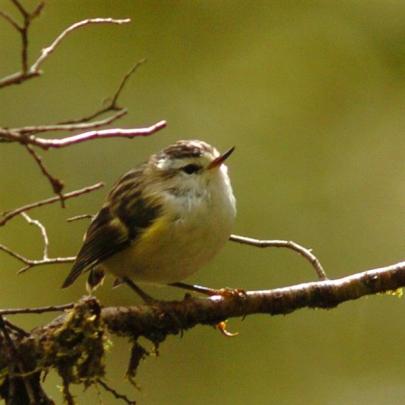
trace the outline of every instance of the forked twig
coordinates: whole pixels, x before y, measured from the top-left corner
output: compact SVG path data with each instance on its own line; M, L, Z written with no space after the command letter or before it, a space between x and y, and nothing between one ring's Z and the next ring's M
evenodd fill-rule
M31 155L39 167L42 173L48 180L53 189L54 193L58 195L61 202L63 209L65 206L62 191L64 187L64 183L62 181L51 174L45 165L41 156L35 151L31 145L26 144L25 146L30 155Z
M13 2L23 16L24 23L21 27L12 17L2 11L0 15L16 29L20 34L22 39L21 62L21 71L12 74L0 80L0 88L11 85L20 84L27 80L41 75L43 73L40 69L42 65L46 60L55 50L66 37L72 32L84 26L96 24L122 24L129 23L131 19L95 18L87 19L73 24L67 28L47 47L43 48L40 55L30 67L28 65L28 32L33 19L37 17L43 8L44 3L39 3L33 12L29 13L17 0L13 0Z
M17 271L18 273L22 273L34 267L54 264L73 263L76 257L62 257L50 258L34 259L30 259L16 252L4 245L0 243L0 250L6 253L10 256L13 257L25 265Z
M117 24L119 25L129 23L131 20L128 18L124 19L102 18L89 18L73 24L67 28L47 47L42 49L41 54L38 58L33 64L30 69L32 71L39 71L39 69L44 62L55 50L65 37L74 31L84 26L94 24Z
M130 400L126 395L118 393L115 389L111 387L104 381L100 379L97 379L96 383L103 387L106 391L111 393L116 399L119 399L125 402L126 404L131 405L136 405L136 401Z
M0 226L4 225L10 220L16 216L24 212L46 205L52 204L60 200L59 196L52 197L22 206L13 210L4 212L0 217ZM63 194L63 199L66 200L77 197L84 194L97 190L103 187L104 183L100 182L93 185L67 193Z

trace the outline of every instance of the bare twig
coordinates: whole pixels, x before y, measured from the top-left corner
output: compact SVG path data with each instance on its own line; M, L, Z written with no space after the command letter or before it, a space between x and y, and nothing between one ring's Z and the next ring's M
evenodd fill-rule
M53 189L54 193L58 195L60 199L62 207L65 207L62 191L64 187L64 183L59 179L53 176L49 171L43 162L42 157L38 155L31 145L26 144L25 146L27 150L34 159L41 171L43 175L47 178Z
M8 315L23 314L39 314L51 312L62 312L68 309L69 309L73 308L74 304L75 303L67 303L69 304L58 305L46 306L30 308L16 308L4 309L0 309L0 316Z
M26 136L0 127L0 137L2 137L6 140L13 142L17 142L25 144L30 144L46 150L50 148L61 148L88 141L95 139L122 137L131 139L135 137L144 136L149 136L162 129L167 125L166 121L161 121L149 127L125 129L117 128L91 131L59 139L48 139L36 137L32 135Z
M52 148L60 148L77 144L95 139L109 138L122 137L131 139L135 137L152 135L153 134L166 126L166 121L161 121L151 126L145 128L123 129L118 128L110 129L89 131L84 133L60 139L53 139L31 138L30 143L45 149Z
M5 224L14 217L24 212L46 205L52 204L59 201L61 199L58 197L52 197L47 199L42 200L22 206L11 211L5 212L0 216L0 226ZM63 199L66 200L77 197L84 194L97 190L104 186L104 183L100 182L93 185L67 193L63 194Z
M30 259L16 252L4 245L0 243L0 251L2 251L26 265L18 270L18 273L22 273L34 267L54 264L73 263L76 257L62 257L50 258L34 259Z
M108 125L122 117L127 113L127 109L122 109L116 113L102 120L91 122L85 122L86 118L79 120L75 124L71 123L48 125L28 126L19 128L15 128L9 129L10 132L23 135L40 133L54 131L71 131L91 129L97 128L103 126ZM103 113L109 111L109 109L103 109Z
M21 71L10 75L0 80L0 88L15 84L19 84L34 77L40 76L43 72L39 69L46 60L55 50L65 38L68 35L72 32L84 26L96 24L124 24L130 22L130 19L96 18L87 19L73 24L67 28L47 47L42 50L40 55L32 65L28 68L28 31L33 19L39 15L44 5L43 3L40 3L32 13L28 13L17 0L12 0L21 13L25 23L20 27L11 17L4 13L1 14L20 34L22 38L22 51L21 62L22 66Z
M14 5L22 16L23 21L22 25L18 24L15 19L1 10L0 15L8 22L9 22L20 35L22 44L21 47L21 71L6 77L0 80L0 88L5 87L9 85L21 83L33 77L38 76L41 72L29 71L28 64L28 33L33 20L39 16L44 6L43 2L38 3L34 10L31 12L27 11L18 0L12 0Z
M308 249L292 241L278 240L260 240L237 235L231 235L230 240L237 243L249 245L261 248L274 247L283 248L287 248L295 251L304 257L309 261L316 271L317 275L320 280L328 280L327 276L318 258L312 253L311 249Z
M30 336L30 333L19 327L20 326L15 325L6 319L4 317L3 320L5 324L8 328L12 330L21 336L25 337Z
M121 80L115 92L108 103L102 108L90 115L77 119L61 122L55 126L63 129L61 130L73 130L94 129L103 125L111 124L114 121L120 118L127 113L127 109L122 107L118 106L117 102L128 80L137 70L139 66L145 62L144 58L135 64L124 76ZM106 119L94 122L89 122L101 115L111 111L117 111L117 113ZM86 128L84 123L88 123ZM36 131L37 134L39 131Z
M113 96L111 101L109 105L110 105L111 108L121 108L117 106L118 99L126 84L129 79L146 60L147 59L142 59L136 63L135 64L125 75L119 85L117 89L115 94Z
M45 226L39 221L33 219L24 212L20 213L28 223L32 225L37 226L40 230L43 240L44 245L42 258L38 260L33 259L29 259L24 256L1 244L0 245L0 249L24 264L26 265L20 269L17 273L22 273L28 270L33 267L54 264L70 263L74 261L76 257L65 257L49 258L48 253L49 244L49 240Z
M26 221L31 225L33 225L39 228L44 244L43 252L43 256L42 256L44 260L48 260L49 258L48 254L49 244L49 240L45 226L38 220L35 220L30 217L27 213L23 212L21 214Z
M9 131L15 134L27 135L53 131L71 131L91 129L95 129L110 124L128 113L128 109L118 106L117 102L129 78L133 75L140 65L144 63L146 59L142 59L135 64L124 76L120 82L119 85L107 105L88 116L73 120L67 121L52 125L44 125L28 126L17 128L10 128ZM102 120L90 122L95 118L111 111L116 111L116 113Z
M5 12L0 10L0 16L2 17L8 22L18 31L20 31L22 29L14 19L9 15Z
M69 218L65 221L70 222L72 222L85 219L91 219L95 216L94 215L88 214L80 214L82 215L77 215Z
M44 62L55 50L65 37L74 31L84 26L94 24L119 24L119 25L131 22L130 18L124 19L102 18L90 18L73 24L66 29L46 48L42 49L41 54L31 67L30 71L38 71L41 66Z
M118 393L116 390L111 387L104 381L100 379L97 379L97 384L98 384L103 387L106 391L111 393L116 399L119 399L125 402L126 404L131 405L136 405L136 401L130 400L126 395Z

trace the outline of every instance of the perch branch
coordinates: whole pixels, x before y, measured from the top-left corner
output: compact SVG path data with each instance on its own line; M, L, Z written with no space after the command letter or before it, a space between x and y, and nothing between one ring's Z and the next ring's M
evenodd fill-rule
M13 341L18 353L24 353L24 359L31 367L24 372L38 375L54 367L62 378L65 389L65 399L69 392L69 384L76 383L90 384L104 378L105 334L107 329L111 334L128 337L139 350L130 359L130 375L134 376L140 360L145 357L146 351L138 344L138 337L144 337L158 346L168 335L181 333L197 325L215 325L229 318L258 314L276 315L289 313L302 308L332 308L344 302L372 294L388 292L405 286L405 261L390 266L375 269L333 280L326 280L301 284L272 290L248 291L244 293L217 295L206 298L200 298L186 295L182 301L158 301L148 305L144 304L127 307L102 307L94 297L84 297L75 304L69 303L64 306L12 309L5 309L0 312L0 316L25 313L35 313L64 310L68 311L45 325L34 329L29 336L21 335ZM10 368L9 376L13 374L12 365L16 363L7 356L8 344L0 339L0 369ZM94 367L79 368L83 361L83 355ZM69 370L80 370L80 379Z
M292 250L298 253L308 260L314 268L320 280L327 280L328 278L318 258L312 253L311 249L308 249L292 241L278 240L263 240L255 239L237 235L231 235L230 238L231 241L261 248L275 247L280 248L287 248Z
M127 336L144 336L149 338L155 334L174 334L201 324L213 325L228 318L241 317L254 314L285 315L302 308L311 308L328 309L333 308L342 303L369 295L397 290L405 286L405 261L388 266L374 269L336 279L304 283L296 285L269 290L247 291L242 294L233 294L217 295L203 298L186 295L182 301L158 301L150 305L143 304L127 307L105 307L101 309L101 317L110 331L115 334ZM34 313L63 310L64 306L17 309L2 309L0 315L22 313ZM48 333L49 325L46 325L38 333ZM58 323L63 322L63 317L56 322L52 322L53 327L58 327ZM81 300L96 300L92 297L85 297ZM66 304L69 309L73 304Z

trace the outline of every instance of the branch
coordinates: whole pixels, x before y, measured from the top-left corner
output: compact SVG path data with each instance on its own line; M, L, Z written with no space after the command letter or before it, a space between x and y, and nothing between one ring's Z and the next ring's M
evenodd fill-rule
M139 337L144 337L158 346L168 335L181 333L197 325L215 325L229 318L258 314L267 314L272 315L287 314L302 308L332 308L344 302L372 294L388 292L405 286L405 261L390 266L371 270L334 280L327 280L307 283L270 290L227 293L206 298L196 298L186 295L182 301L158 302L127 307L102 307L94 297L85 297L72 307L72 303L62 306L15 309L5 309L0 312L0 316L7 314L34 313L47 312L53 310L71 309L46 325L34 329L29 336L18 334L18 338L14 336L13 345L29 367L25 369L25 375L35 373L39 376L47 373L50 368L56 369L63 381L65 399L73 400L69 392L70 383L83 384L87 387L105 378L106 332L131 339L133 346L129 362L129 375L132 379L140 362L148 353L138 342ZM0 337L0 369L7 370L15 361L6 355L10 345Z
M136 405L136 402L129 399L126 395L118 393L115 389L111 387L104 381L100 379L97 379L97 384L98 384L108 392L109 392L115 397L113 398L119 399L125 402L126 404L131 405Z
M97 130L87 132L59 139L48 139L36 137L31 135L27 137L15 132L1 128L0 129L0 136L9 141L30 144L46 150L50 148L61 148L88 141L95 139L110 138L122 137L131 139L135 137L151 135L167 126L166 121L160 121L150 127L140 128L122 129L120 128Z
M102 18L90 18L73 24L66 29L46 48L42 49L41 54L31 67L30 70L33 71L39 71L40 67L44 62L55 50L65 37L72 32L84 26L94 24L117 24L119 25L131 22L130 18L124 19Z
M68 309L72 309L75 305L72 303L67 303L69 304L58 305L46 306L31 308L18 308L0 309L0 316L8 315L23 314L39 314L53 312L62 312Z
M152 135L166 126L166 121L161 121L151 126L144 128L122 129L118 128L112 129L96 130L60 139L47 139L30 137L29 143L40 147L44 149L53 148L60 148L69 146L96 139L109 138L122 137L131 139L135 137Z
M22 273L34 267L46 265L57 264L69 263L73 263L76 257L62 257L50 258L34 259L30 259L16 252L4 245L0 243L0 251L6 252L9 256L13 257L25 265L17 271L18 273Z
M118 99L129 79L146 60L142 59L135 64L124 76L121 80L118 86L107 105L104 106L93 113L87 116L77 119L62 122L52 125L39 125L16 128L5 129L5 130L14 134L24 135L41 133L53 131L81 131L91 129L95 129L112 123L127 114L128 110L118 105ZM115 114L101 120L89 122L96 118L111 111L115 111ZM26 142L26 137L21 137L20 142Z
M39 167L42 173L48 180L52 188L54 193L59 196L61 203L62 208L66 207L65 206L62 191L64 187L64 183L62 181L51 174L45 165L41 156L37 154L33 147L27 144L25 146L30 155L31 155Z
M46 199L42 200L22 206L11 211L7 211L2 213L0 217L0 226L4 225L10 220L16 216L22 213L45 205L49 205L54 203L60 201L60 196L56 196ZM62 194L63 200L67 200L99 189L103 187L104 183L100 182L90 186L67 193Z
M261 248L275 247L280 248L287 248L292 250L298 253L308 260L314 268L320 280L327 280L328 278L318 258L313 254L311 249L308 249L292 241L278 240L263 240L255 239L237 235L231 235L229 239L231 241Z
M233 294L217 295L206 298L195 298L187 294L182 301L159 301L150 305L143 304L129 307L106 307L101 309L101 316L111 333L122 336L137 337L141 336L148 337L175 334L200 324L214 325L221 321L235 317L243 317L254 314L285 315L302 308L313 308L326 309L333 308L342 303L369 295L397 290L405 286L405 261L388 266L365 271L338 279L304 283L270 290L248 291L242 294ZM51 307L51 310L60 310L65 308L55 306L24 309L2 309L0 314L31 313L47 312ZM52 321L52 327L58 327L64 321L63 317L56 321ZM39 333L48 333L49 325L45 325ZM95 298L88 297L83 299L82 303ZM72 304L65 304L69 309Z
M42 259L38 260L29 259L1 244L0 245L0 250L1 250L25 264L25 266L20 269L17 273L22 273L26 271L35 266L47 265L52 264L71 263L75 261L75 257L65 257L49 258L48 254L49 244L49 240L45 226L41 222L37 220L32 219L27 213L23 212L21 214L28 223L35 226L39 228L42 236L44 245L43 250Z
M16 29L20 34L22 39L21 62L21 71L12 74L0 80L0 88L1 88L11 85L20 84L27 80L41 75L42 71L39 69L46 60L69 34L78 29L85 26L95 24L117 24L119 25L131 22L129 19L95 18L87 19L73 24L67 28L47 47L42 49L40 56L36 60L29 68L28 65L28 32L33 19L38 17L45 3L39 3L38 5L32 13L28 13L22 5L17 0L12 0L22 15L25 23L21 26L11 17L7 14L3 12L0 15Z
M31 134L59 131L72 131L81 130L92 129L103 126L108 125L122 117L128 113L127 109L122 109L116 113L102 120L91 122L86 122L88 117L85 117L77 120L75 124L71 124L65 123L50 125L45 125L29 126L18 128L13 128L6 130L16 134L26 135ZM99 115L100 111L104 113L109 111L109 109L105 108L92 115L93 116Z

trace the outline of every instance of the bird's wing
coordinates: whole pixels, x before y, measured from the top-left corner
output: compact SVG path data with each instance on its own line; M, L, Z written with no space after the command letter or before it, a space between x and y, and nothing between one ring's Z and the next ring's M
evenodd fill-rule
M161 206L152 199L147 199L142 195L143 186L142 182L144 166L140 166L121 177L112 189L103 208L99 212L92 222L86 234L83 245L69 274L61 287L65 288L72 284L80 274L126 248L132 243L136 243L138 236L155 221L161 210Z
M62 288L70 286L82 272L92 267L128 246L131 242L128 227L119 218L113 215L109 206L106 206L101 209L91 224L86 234L83 245L77 256L76 260L68 276L63 283Z

